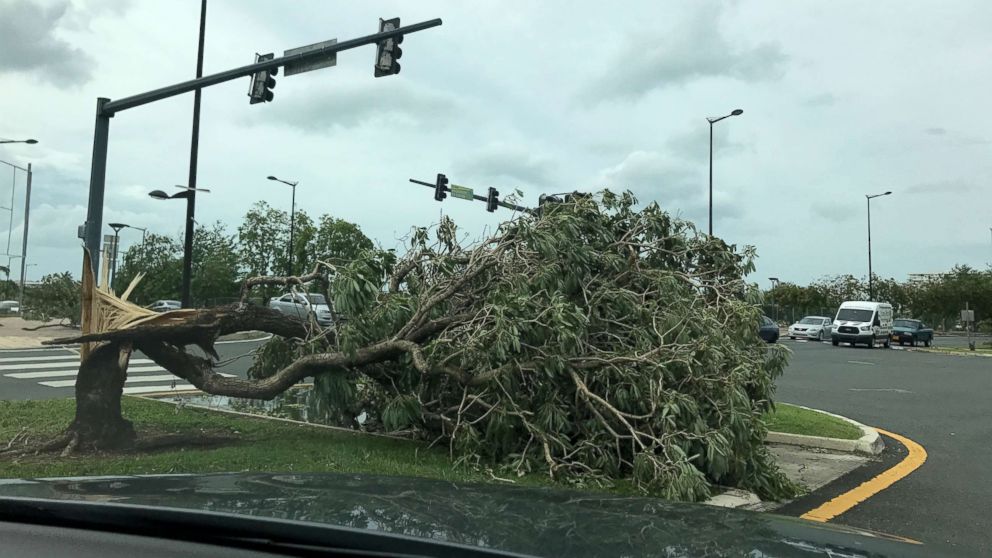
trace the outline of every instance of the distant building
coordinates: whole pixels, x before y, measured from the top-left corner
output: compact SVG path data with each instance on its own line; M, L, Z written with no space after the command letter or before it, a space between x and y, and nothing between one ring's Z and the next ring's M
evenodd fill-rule
M939 281L949 274L945 272L940 273L912 273L908 274L908 282L912 284L921 284L934 281Z

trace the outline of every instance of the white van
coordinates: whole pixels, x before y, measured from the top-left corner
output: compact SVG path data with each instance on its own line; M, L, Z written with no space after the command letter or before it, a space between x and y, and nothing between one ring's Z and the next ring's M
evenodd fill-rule
M874 348L876 340L882 340L884 347L888 348L893 319L893 311L890 303L861 301L848 301L842 303L835 317L831 334L832 345L837 346L841 342L847 342L853 346L857 343L867 344L870 348Z

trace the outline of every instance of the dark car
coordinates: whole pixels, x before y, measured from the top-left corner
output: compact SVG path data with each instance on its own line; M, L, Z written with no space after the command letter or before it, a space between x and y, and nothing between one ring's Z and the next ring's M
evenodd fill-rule
M696 504L676 503L654 498L546 488L458 483L440 480L348 474L296 474L235 473L21 480L0 480L0 555L46 556L283 556L287 555L408 556L723 556L842 556L846 557L943 556L946 550L936 546L913 544L894 536L791 517Z
M894 320L890 337L892 342L898 342L900 346L907 343L911 346L921 343L928 347L931 345L934 335L933 329L927 326L919 320L913 319L898 318Z
M772 320L766 316L762 315L758 333L762 339L769 343L775 343L779 338L779 326Z

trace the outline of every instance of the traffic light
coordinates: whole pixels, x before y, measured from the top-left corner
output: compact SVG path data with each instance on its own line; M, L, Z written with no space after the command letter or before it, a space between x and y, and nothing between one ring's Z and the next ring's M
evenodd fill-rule
M443 201L447 195L445 192L448 181L447 177L443 174L439 173L436 180L435 187L434 199L437 201Z
M274 94L272 90L276 85L276 81L273 76L277 75L279 68L271 68L273 69L259 71L253 75L249 93L250 99L250 104L255 104L263 102L270 102L274 99ZM263 55L256 55L256 63L268 60L275 58L273 53Z
M403 40L403 36L400 35L378 42L377 47L376 60L374 66L374 77L380 77L400 73L401 66L398 61L402 55L402 51L399 45ZM379 33L400 28L400 18L395 18L386 20L380 18Z
M494 187L488 187L488 193L486 203L486 210L489 212L494 212L498 205L499 200L498 199L499 193Z

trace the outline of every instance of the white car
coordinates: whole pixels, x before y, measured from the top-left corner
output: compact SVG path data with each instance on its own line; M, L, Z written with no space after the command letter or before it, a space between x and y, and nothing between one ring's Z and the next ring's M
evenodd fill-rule
M807 316L798 322L789 326L788 335L790 339L804 338L822 341L830 337L832 330L832 325L833 321L830 317L814 316Z
M331 313L327 301L323 295L318 293L299 294L288 293L270 301L269 307L282 313L306 321L311 315L318 324L326 327L331 326L333 322Z

